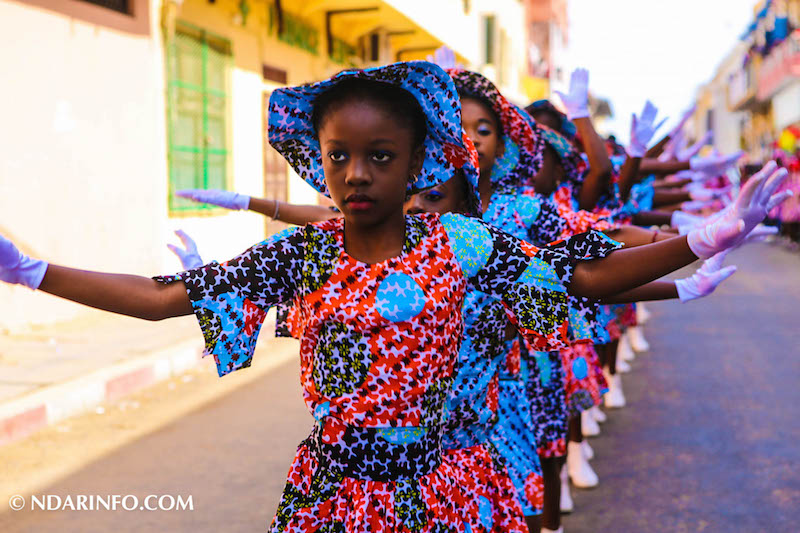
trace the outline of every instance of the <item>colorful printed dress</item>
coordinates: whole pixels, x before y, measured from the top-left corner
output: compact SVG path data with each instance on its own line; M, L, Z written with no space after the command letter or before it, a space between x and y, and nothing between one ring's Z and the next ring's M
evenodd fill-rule
M401 255L376 264L366 264L348 256L343 247L343 220L338 219L285 231L223 264L212 264L158 280L167 283L183 281L206 340L206 353L214 356L220 376L250 365L259 330L268 307L291 300L298 311L301 332L301 377L305 402L317 421L310 437L299 446L271 532L364 531L473 531L482 524L480 516L471 516L458 474L442 461L441 443L446 401L452 384L462 330L461 309L468 281L504 303L509 317L538 349L557 348L566 331L568 316L566 288L575 260L563 249L536 248L472 218L452 214L407 216L405 245Z
M636 187L627 201L623 201L617 181L619 170L624 162L624 157L615 155L612 159L615 174L607 190L603 192L591 214L617 227L631 224L633 215L652 206L652 182ZM564 178L554 196L563 209L579 212L579 195L588 169L586 161L575 151L571 143L561 135L546 127L540 125L543 140L555 150L565 171ZM598 322L602 327L594 341L595 344L605 344L619 339L623 330L627 327L636 325L635 304L616 304L602 306L598 311ZM596 373L598 381L603 379L601 373Z

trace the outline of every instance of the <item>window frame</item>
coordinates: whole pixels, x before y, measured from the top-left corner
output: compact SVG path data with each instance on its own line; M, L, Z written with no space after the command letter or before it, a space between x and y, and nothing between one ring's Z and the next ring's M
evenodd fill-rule
M213 184L229 191L232 184L232 159L231 155L232 109L231 96L233 53L231 40L179 19L175 24L175 36L166 36L165 46L167 147L167 204L169 218L183 217L210 216L226 214L228 210L207 204L195 203L176 197L174 193L176 189L175 158L178 153L202 153L201 176L194 175L192 188L209 188L209 156L224 156L222 184ZM202 139L197 146L179 145L175 142L178 95L179 90L187 90L199 93L202 104ZM202 80L199 86L179 79L173 69L177 42L174 37L179 34L197 40L201 48L201 58ZM209 130L209 101L211 97L224 98L224 138L223 148L208 146ZM215 49L225 57L223 66L224 90L209 87L209 71L208 54L209 48Z

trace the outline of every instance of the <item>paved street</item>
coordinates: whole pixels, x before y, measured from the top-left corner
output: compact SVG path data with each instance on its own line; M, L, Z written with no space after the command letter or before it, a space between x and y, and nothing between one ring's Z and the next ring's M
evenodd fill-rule
M635 360L633 373L623 378L630 407L611 413L602 436L592 440L598 458L593 463L602 481L596 490L574 492L577 513L564 519L566 533L667 531L790 532L800 531L800 475L796 472L800 459L800 372L799 349L800 256L766 244L732 253L729 262L740 265L740 271L710 299L690 304L659 303L649 306L655 317L645 330L653 349ZM102 458L39 493L65 496L119 494L193 496L194 511L7 512L0 516L0 530L6 533L29 532L243 532L264 531L271 520L296 443L306 436L311 422L300 399L297 362L290 362L250 384Z
M650 306L655 318L646 328L652 351L637 358L632 373L623 378L629 407L612 413L600 437L590 440L598 456L593 463L602 483L593 491L574 491L576 514L563 520L566 533L613 532L800 532L800 422L800 313L800 256L766 244L731 253L727 263L739 265L739 270L712 298L687 304L658 302Z

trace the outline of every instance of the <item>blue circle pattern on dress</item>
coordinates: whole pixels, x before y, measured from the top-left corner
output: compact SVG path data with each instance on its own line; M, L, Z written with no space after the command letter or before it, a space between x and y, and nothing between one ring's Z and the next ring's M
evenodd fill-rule
M400 273L395 273L386 277L381 283L377 291L375 303L378 311L382 317L393 322L401 322L409 320L419 314L424 308L426 301L425 295L421 287L411 276Z
M320 420L330 414L330 402L326 401L317 405L314 409L313 415L316 420Z
M588 366L586 361L583 356L578 356L572 363L572 368L573 374L576 379L581 380L585 379L588 375Z
M486 264L494 249L494 241L488 229L478 220L449 213L441 216L441 220L451 241L457 244L453 249L464 272L465 277L469 278L477 274Z
M479 511L480 519L487 531L491 531L493 524L493 512L492 505L488 498L484 496L480 496L478 499L479 507Z

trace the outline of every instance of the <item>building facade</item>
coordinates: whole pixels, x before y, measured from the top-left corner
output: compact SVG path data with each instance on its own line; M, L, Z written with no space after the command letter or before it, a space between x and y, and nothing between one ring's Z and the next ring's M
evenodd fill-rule
M713 79L698 91L698 108L694 122L694 132L698 137L710 129L714 132L714 147L727 153L736 149L744 149L754 161L762 161L771 157L777 142L786 130L795 130L800 124L800 0L763 0L755 7L753 20L740 40L721 64Z
M455 50L459 62L492 78L507 95L525 104L526 50L525 4L516 0L176 0L0 0L0 31L3 41L0 69L7 83L0 109L4 122L0 163L0 233L11 238L24 252L51 262L95 270L151 275L179 270L179 263L164 244L177 241L172 231L184 228L197 242L204 260L226 260L279 228L263 216L193 204L174 195L181 188L220 188L299 203L325 201L291 171L267 142L265 111L270 93L277 87L322 79L342 69L425 58L443 44ZM57 321L78 319L89 311L77 305L19 287L0 285L0 330L15 331Z

